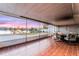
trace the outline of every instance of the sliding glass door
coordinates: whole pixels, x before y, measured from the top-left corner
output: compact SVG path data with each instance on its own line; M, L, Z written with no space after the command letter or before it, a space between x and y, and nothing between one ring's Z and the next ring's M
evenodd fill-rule
M48 30L49 32L48 26L49 25L41 22L35 21L31 19L22 18L18 17L20 18L10 16L4 15L1 14L0 17L0 43L1 47L6 46L8 46L21 43L29 41L35 40L49 36L48 35Z
M26 25L27 29L27 41L36 40L34 39L39 39L39 22L32 20L28 19L26 20L27 22L27 27Z

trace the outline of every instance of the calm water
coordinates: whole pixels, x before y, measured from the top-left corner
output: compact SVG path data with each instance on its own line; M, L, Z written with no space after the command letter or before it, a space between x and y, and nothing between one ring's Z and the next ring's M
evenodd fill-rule
M0 42L5 41L11 40L22 39L27 37L30 38L31 36L31 38L36 36L40 36L39 35L39 32L38 34L30 35L20 35L22 34L16 35L11 35L13 34L9 35L0 35ZM41 33L40 35L44 35L44 33Z
M17 39L26 38L26 35L1 35L0 38L0 42L4 41L13 40Z

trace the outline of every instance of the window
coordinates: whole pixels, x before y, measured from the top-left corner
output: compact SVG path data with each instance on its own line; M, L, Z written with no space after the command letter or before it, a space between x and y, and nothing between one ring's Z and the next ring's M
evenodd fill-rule
M1 43L0 44L3 46L1 47L6 46L22 43L28 41L36 40L40 38L47 37L48 35L48 24L47 24L40 22L29 19L19 18L9 16L5 15L0 15L0 42L3 42Z
M14 43L12 41L14 40L15 42L15 44L21 43L21 42L17 40L22 40L23 38L23 43L26 39L26 20L25 19L13 17L4 15L0 15L0 42L8 42L12 42L12 45ZM16 39L17 41L18 42L15 41ZM7 43L7 44L8 44L9 43Z
M34 40L39 38L39 22L32 20L28 19L26 20L27 22L27 27L26 25L27 29L27 41L29 41Z
M40 33L40 38L43 37L47 37L48 35L48 25L44 23L40 23L40 29L39 27Z

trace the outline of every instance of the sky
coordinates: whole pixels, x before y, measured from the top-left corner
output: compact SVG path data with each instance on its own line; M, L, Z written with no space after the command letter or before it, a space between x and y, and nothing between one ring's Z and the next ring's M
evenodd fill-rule
M26 20L23 20L21 19L8 16L0 16L0 27L26 27Z
M27 27L27 28L39 28L39 27L43 27L44 24L42 23L27 19L26 21L25 19L21 19L21 18L15 18L15 17L5 16L5 15L0 16L0 27L12 27L12 28L17 28L18 27L18 28L26 28ZM26 23L27 22L27 24ZM26 26L27 25L27 26Z

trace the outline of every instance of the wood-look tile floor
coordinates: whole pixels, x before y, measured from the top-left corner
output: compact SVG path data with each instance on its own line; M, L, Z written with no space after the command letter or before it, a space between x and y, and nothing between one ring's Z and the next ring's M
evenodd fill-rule
M55 44L54 45L50 47L46 50L39 54L39 56L79 56L79 44L71 44L64 42L60 41L62 42L55 42Z

